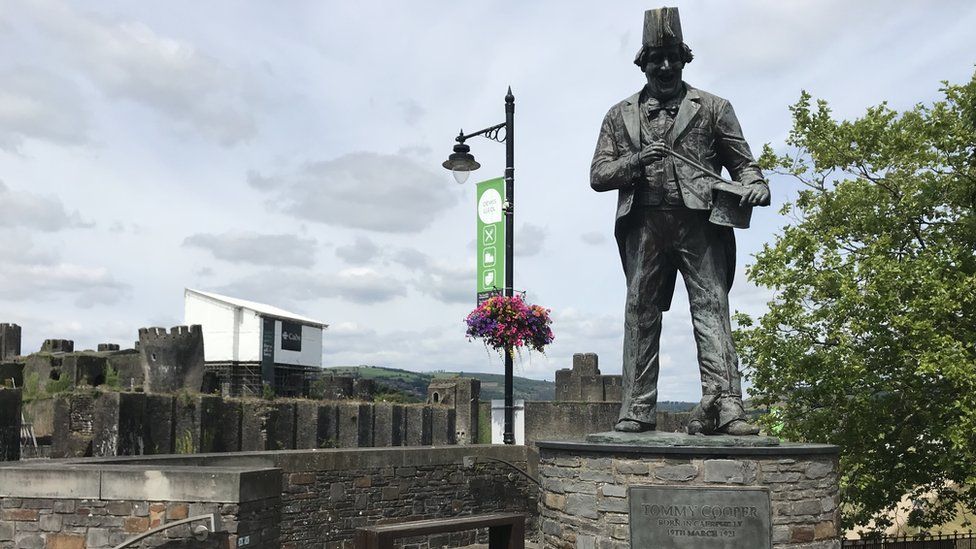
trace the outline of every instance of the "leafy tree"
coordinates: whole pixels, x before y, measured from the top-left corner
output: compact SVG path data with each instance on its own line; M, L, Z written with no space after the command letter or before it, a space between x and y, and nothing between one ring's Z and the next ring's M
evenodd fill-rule
M793 128L787 140L789 152L778 156L767 144L760 162L768 169L797 178L803 184L797 197L780 211L790 220L770 245L766 244L747 271L751 281L777 291L766 315L756 319L737 314L739 348L759 404L774 407L766 422L788 439L840 444L844 525L849 527L875 521L879 529L890 525L883 513L893 510L906 493L914 502L909 525L926 528L952 520L958 504L976 510L976 190L976 75L965 85L942 84L943 100L899 113L881 103L853 121L836 121L825 101L813 101L806 91L792 108Z

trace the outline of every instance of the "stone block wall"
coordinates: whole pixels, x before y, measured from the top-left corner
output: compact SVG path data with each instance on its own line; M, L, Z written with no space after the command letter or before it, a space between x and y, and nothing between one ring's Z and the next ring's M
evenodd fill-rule
M191 537L191 526L206 524L209 528L209 521L176 526L149 537L133 546L137 548L167 547L192 549L279 548L281 499L278 490L279 473L275 470L218 469L213 474L154 468L129 469L107 466L77 464L67 470L61 465L0 470L0 549L107 549L164 524L186 518L215 513L218 517L217 532L201 543Z
M458 444L472 444L477 443L479 424L480 381L476 379L460 377L450 377L448 378L436 378L429 384L427 392L427 403L448 406L455 409L455 438Z
M7 377L13 377L21 387L27 379L35 379L39 390L38 399L50 398L45 390L48 384L59 380L68 382L69 387L74 388L82 386L98 386L106 383L111 372L116 376L118 388L130 390L143 386L144 377L139 353L131 349L97 352L90 351L47 353L32 353L13 362L3 363L0 367L0 380Z
M555 401L612 402L620 402L621 398L622 381L620 375L602 375L598 366L598 356L594 353L578 353L573 355L573 364L571 369L561 369L556 371L555 376L556 389L555 390Z
M46 353L54 353L59 352L66 353L70 353L74 351L74 341L65 339L45 339L39 352Z
M81 457L92 455L92 443L94 436L94 400L102 393L94 391L80 391L59 395L54 400L53 429L51 453L52 457Z
M180 527L137 547L302 549L309 547L352 549L355 528L374 524L505 511L527 514L529 538L539 531L535 518L539 504L537 487L498 459L526 468L525 447L472 445L429 448L328 449L309 451L269 451L228 454L147 456L46 462L0 469L0 549L62 547L104 549L166 521L215 512L221 516L224 533L201 545L187 540L188 529ZM485 541L486 531L404 540L404 546L419 549L462 546Z
M21 343L22 331L19 325L11 323L0 323L0 362L5 359L19 356L21 353Z
M353 452L346 450L327 450L312 454L281 455L275 464L283 470L282 485L281 540L283 549L318 547L351 549L354 529L366 525L502 511L522 512L528 515L527 532L536 532L535 514L538 502L538 489L506 465L488 460L477 460L473 467L465 467L464 455L481 455L504 459L523 469L527 467L524 446L458 446L439 448L408 448L372 449ZM441 536L404 540L404 546L420 549L449 546L455 547L486 541L484 531L477 538L473 531L465 535Z
M202 328L199 324L190 326L175 326L167 333L166 328L139 328L139 346L145 378L145 388L147 392L164 393L186 388L192 391L200 391L203 385L204 369L204 342Z
M770 490L772 546L777 549L840 549L840 524L837 447L821 445L795 445L782 448L664 448L609 448L587 451L600 445L561 445L543 442L540 446L540 477L543 487L543 501L539 509L545 548L604 547L610 549L627 549L630 545L628 487L640 486L739 487L762 487Z
M320 448L388 447L410 445L455 445L455 410L449 407L348 401L333 402L291 399L269 401L261 399L237 399L187 393L167 395L85 389L57 395L53 401L54 415L51 456L56 458L250 451Z
M137 535L166 523L202 514L217 513L225 531L210 535L207 540L201 542L191 539L191 525L182 525L159 533L131 546L135 548L177 547L199 549L234 549L243 536L250 542L246 547L275 547L280 543L277 538L277 526L272 522L280 503L277 498L240 504L226 504L199 502L166 502L122 500L27 498L0 498L0 549L28 548L47 549L109 549Z
M531 457L530 462L534 468L537 461L538 453L535 443L541 440L582 440L591 433L610 431L618 419L620 404L616 402L588 402L530 401L525 403L525 421L524 426L525 444ZM663 432L682 432L690 414L676 412L657 412L657 430Z
M0 461L16 461L20 459L20 441L22 402L21 390L0 387Z

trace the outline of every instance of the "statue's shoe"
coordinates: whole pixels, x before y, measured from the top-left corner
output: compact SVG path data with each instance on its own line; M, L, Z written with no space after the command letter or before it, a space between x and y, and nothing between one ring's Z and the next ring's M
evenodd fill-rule
M759 426L747 422L741 419L737 419L730 422L717 430L715 434L722 434L736 436L743 436L758 435L760 431Z
M712 434L712 431L706 427L705 423L697 419L693 419L686 425L686 430L689 435L703 434L704 435ZM714 425L714 422L711 423Z
M634 420L625 419L617 422L614 428L615 431L622 432L630 432L635 433L655 430L656 425L652 423L646 423Z

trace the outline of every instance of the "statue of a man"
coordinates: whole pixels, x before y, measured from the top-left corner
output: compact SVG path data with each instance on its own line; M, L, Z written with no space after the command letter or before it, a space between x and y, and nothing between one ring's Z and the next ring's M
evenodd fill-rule
M591 187L598 192L618 190L615 232L627 283L623 356L623 395L616 431L639 432L655 429L662 312L669 310L677 273L681 274L687 287L700 371L703 397L688 426L689 433L758 435L758 427L748 422L744 413L738 359L732 341L728 297L735 269L735 245L732 227L718 224L712 210L727 206L732 195L712 189L723 166L741 187L732 208L769 204L770 193L728 101L692 87L682 81L682 68L693 59L691 50L683 41L677 8L660 8L645 12L642 47L633 62L645 72L647 82L643 89L612 107L604 119L591 166Z

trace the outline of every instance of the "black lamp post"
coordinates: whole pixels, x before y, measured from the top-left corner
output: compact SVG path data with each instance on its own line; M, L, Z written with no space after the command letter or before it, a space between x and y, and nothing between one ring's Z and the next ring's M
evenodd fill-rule
M462 129L456 139L457 143L448 159L441 165L452 171L458 183L464 183L470 172L481 167L470 153L470 148L465 142L469 137L482 136L506 144L505 186L506 192L505 202L503 207L505 223L505 279L504 296L513 297L514 231L514 97L509 86L505 99L506 122L465 135ZM505 415L503 440L505 444L515 444L514 426L513 371L512 349L507 347L504 351L505 363ZM504 135L499 138L499 133L504 128Z

